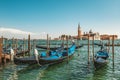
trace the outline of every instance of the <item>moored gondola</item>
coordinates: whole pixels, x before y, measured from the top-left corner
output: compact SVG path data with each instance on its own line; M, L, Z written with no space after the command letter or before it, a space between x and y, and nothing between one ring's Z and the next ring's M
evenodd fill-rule
M57 49L54 51L50 50L52 51L46 52L41 52L39 55L37 49L35 49L34 53L36 54L34 56L21 58L17 57L14 58L14 63L17 64L38 64L42 65L49 64L54 64L62 62L66 60L68 60L68 58L72 57L75 51L76 47L76 45L74 44L69 48L67 49L69 50L64 50L64 48L61 48L63 47Z
M47 49L47 46L36 45L36 48ZM60 47L51 47L48 49L53 50L55 50ZM83 47L83 45L78 45L80 46L76 46L76 49ZM66 46L64 49L65 50L67 50Z
M106 49L105 49L103 45L102 45L100 50L95 54L94 61L95 68L99 68L105 66L108 62L109 54Z

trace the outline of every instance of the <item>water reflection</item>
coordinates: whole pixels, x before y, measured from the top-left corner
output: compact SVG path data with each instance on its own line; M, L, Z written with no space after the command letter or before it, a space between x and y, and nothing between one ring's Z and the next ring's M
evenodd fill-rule
M106 65L107 66L103 66L102 68L95 70L93 74L93 78L91 79L96 80L108 80L106 78L107 70L108 66Z
M14 64L13 63L9 63L0 67L2 68L0 71L0 80L17 80L18 78L16 69Z

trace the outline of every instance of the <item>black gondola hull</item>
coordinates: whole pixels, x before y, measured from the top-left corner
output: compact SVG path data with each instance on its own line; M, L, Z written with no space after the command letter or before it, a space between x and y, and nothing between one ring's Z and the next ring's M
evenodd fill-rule
M107 65L108 64L108 60L105 60L105 62L97 62L95 59L94 64L95 68L98 69Z
M50 65L60 63L66 61L74 55L72 54L73 55L63 57L58 59L52 60L47 60L40 58L39 59L39 64L42 65L49 64ZM14 63L18 65L23 64L29 64L30 65L34 64L38 64L38 61L34 59L36 58L32 57L30 58L14 58Z

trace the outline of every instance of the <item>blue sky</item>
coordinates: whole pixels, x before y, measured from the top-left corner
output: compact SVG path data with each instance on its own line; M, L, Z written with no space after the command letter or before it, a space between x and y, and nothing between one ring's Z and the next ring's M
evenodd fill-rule
M102 34L116 34L120 35L120 29L119 31L120 23L120 0L0 0L0 26L2 27L9 28L13 28L31 32L36 33L40 33L45 32L49 34L53 34L53 36L58 36L61 34L65 34L76 35L77 33L77 28L79 22L83 31L87 31L91 29L93 29L93 31L98 32Z

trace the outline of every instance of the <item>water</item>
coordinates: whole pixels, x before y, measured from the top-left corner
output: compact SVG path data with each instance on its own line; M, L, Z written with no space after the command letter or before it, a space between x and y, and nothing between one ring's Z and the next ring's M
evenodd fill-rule
M88 66L87 48L87 46L85 46L76 51L75 54L71 60L70 59L68 63L66 62L65 62L58 64L50 66L47 65L40 67L39 66L35 67L33 65L33 67L25 65L18 66L13 63L8 63L7 65L3 66L0 67L0 80L120 80L120 60L119 56L120 56L119 52L119 47L115 47L115 65L113 69L112 60L112 56L111 52L112 48L110 51L110 56L109 63L104 67L100 69L96 70L94 68L92 62L92 47L90 47L90 65ZM95 52L99 50L99 47L97 46L95 46ZM79 53L79 57L78 55Z

